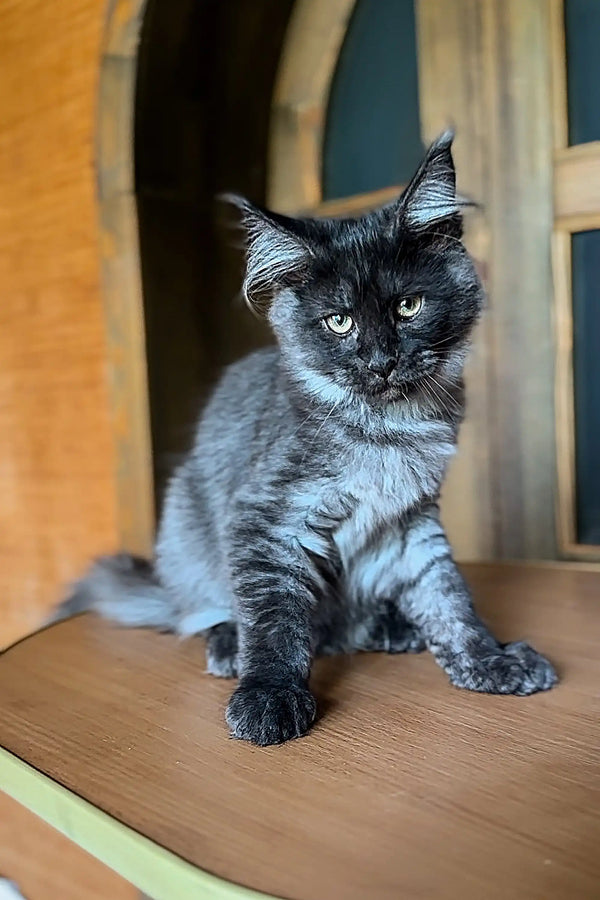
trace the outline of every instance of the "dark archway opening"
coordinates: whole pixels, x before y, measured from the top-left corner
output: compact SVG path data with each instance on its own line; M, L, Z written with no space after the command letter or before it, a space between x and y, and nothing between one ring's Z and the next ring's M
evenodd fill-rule
M178 456L189 446L193 428L203 397L223 365L269 339L267 329L245 309L239 299L241 256L237 235L223 228L223 213L215 199L221 191L234 190L264 202L271 99L284 36L294 0L149 0L143 25L139 52L135 112L135 175L146 334L155 491L159 504L165 481Z

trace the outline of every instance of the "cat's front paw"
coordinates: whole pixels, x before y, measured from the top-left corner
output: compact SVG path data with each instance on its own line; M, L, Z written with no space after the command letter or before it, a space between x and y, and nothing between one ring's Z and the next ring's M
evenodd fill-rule
M308 731L316 716L316 703L311 693L305 685L292 682L288 683L271 683L252 680L247 682L242 681L230 699L226 714L226 719L233 737L251 742L261 746L279 744L302 735Z
M457 686L480 692L500 694L512 694L523 696L552 688L559 680L551 663L525 642L514 642L500 646L495 650L475 655L464 653L457 654L447 668L452 683Z

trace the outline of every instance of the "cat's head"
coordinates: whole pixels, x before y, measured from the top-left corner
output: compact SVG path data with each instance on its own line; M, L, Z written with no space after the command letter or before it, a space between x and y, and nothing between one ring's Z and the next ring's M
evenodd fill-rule
M462 243L461 204L456 195L451 133L445 133L431 146L411 182L395 202L355 219L295 219L274 213L239 200L248 236L247 268L244 288L250 304L257 298L269 297L268 317L279 342L285 364L296 379L320 399L338 402L354 397L376 405L398 402L426 387L431 378L459 378L467 339L482 307L482 289L474 267Z

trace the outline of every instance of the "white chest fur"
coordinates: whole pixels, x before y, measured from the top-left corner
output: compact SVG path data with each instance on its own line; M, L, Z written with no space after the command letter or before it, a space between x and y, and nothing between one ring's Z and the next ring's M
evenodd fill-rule
M397 443L385 446L361 445L350 448L344 458L344 478L340 479L339 492L348 499L351 512L340 524L334 533L334 539L343 561L347 561L366 544L372 534L381 529L386 523L395 522L411 508L438 493L450 457L454 451L453 435L450 427L438 422L421 426L419 432L401 435Z

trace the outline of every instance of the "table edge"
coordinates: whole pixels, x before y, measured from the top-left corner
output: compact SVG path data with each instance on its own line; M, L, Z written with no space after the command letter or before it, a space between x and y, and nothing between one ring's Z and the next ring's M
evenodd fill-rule
M196 867L98 808L4 748L0 747L0 789L69 839L120 875L154 900L196 900L200 896L208 900L273 900L273 895L268 895L228 881Z

